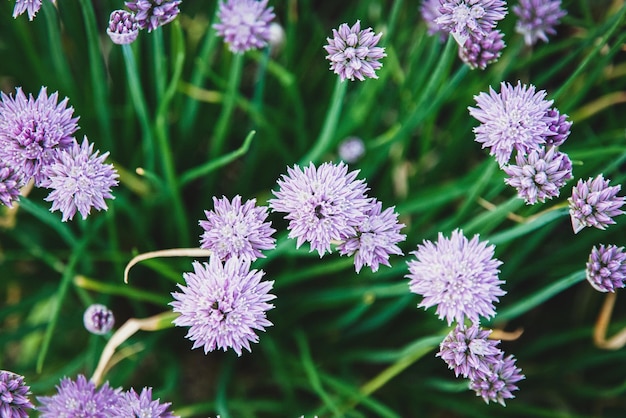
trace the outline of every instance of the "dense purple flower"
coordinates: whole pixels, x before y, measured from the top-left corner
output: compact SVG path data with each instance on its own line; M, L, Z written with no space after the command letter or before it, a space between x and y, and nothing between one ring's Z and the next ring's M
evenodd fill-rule
M365 152L365 145L362 139L357 137L352 136L345 139L339 144L338 150L339 158L347 163L351 164L356 162L361 159Z
M239 53L244 52L248 50L261 48L267 45L270 38L270 23L274 18L273 7L268 7L268 0L227 0L226 2L220 1L219 8L217 14L219 22L213 25L219 36L223 37L232 52Z
M458 229L452 232L451 238L446 238L440 232L436 243L426 240L413 253L417 258L408 262L409 273L406 277L410 279L410 291L425 297L418 306L426 308L437 306L437 314L440 319L446 318L449 326L454 320L461 324L466 318L477 324L480 316L489 318L495 315L495 309L493 302L506 293L500 287L504 282L498 278L498 267L503 263L493 257L495 246L479 241L479 235L474 235L470 242L463 234L461 230Z
M570 134L570 128L573 123L567 120L568 116L565 114L561 115L558 109L554 108L547 111L546 115L549 120L549 128L550 134L545 137L546 145L555 146L559 146L563 144Z
M80 146L76 141L71 148L57 152L53 163L46 167L44 171L47 177L42 181L41 186L46 188L53 189L44 200L53 202L50 211L60 210L63 215L62 221L71 220L78 209L84 220L89 214L92 207L98 210L108 210L104 198L115 199L111 192L111 187L116 186L118 175L112 164L104 164L109 152L99 155L99 151L93 152L93 145L85 138Z
M190 327L186 337L194 342L192 349L203 347L205 354L216 349L232 348L240 357L243 348L251 351L250 342L256 343L259 339L254 330L263 331L272 324L266 317L266 312L275 306L266 302L276 297L269 293L273 285L274 281L261 281L264 271L250 270L250 263L231 256L223 265L218 256L211 256L209 263L193 262L194 272L183 274L187 286L179 285L183 293L171 293L176 300L169 304L181 315L173 321L175 325Z
M90 332L97 335L102 335L108 333L114 327L115 320L113 312L104 305L100 304L91 304L85 311L83 317L83 322L86 329Z
M561 9L561 0L519 0L518 5L513 6L513 12L518 18L515 28L516 31L524 36L525 43L529 46L534 44L540 39L545 42L548 42L548 34L552 35L556 34L555 26L559 24L560 19L568 13Z
M89 381L82 375L78 375L76 381L74 381L67 377L63 378L57 388L57 394L52 396L36 397L41 405L38 409L40 413L40 418L56 418L63 417L72 418L76 417L87 418L109 418L111 411L119 402L121 389L112 389L107 382L97 390L93 382Z
M19 199L20 189L23 181L14 168L9 166L0 167L0 202L6 206L11 207L13 202L17 201Z
M458 324L444 339L440 345L440 349L436 356L441 357L454 372L457 377L460 375L466 378L473 379L482 374L486 374L490 373L490 366L498 361L499 356L502 352L497 346L500 341L487 339L492 330L482 330L477 324L467 327L463 324Z
M351 27L345 23L340 25L339 29L333 29L333 38L327 38L327 44L324 48L328 54L326 58L331 62L330 69L340 76L341 81L349 80L354 81L355 77L362 81L367 77L372 78L378 78L375 71L381 68L382 64L379 60L386 56L385 48L376 46L381 38L382 33L375 34L371 28L361 30L360 20L359 20Z
M505 179L505 183L516 188L520 198L524 199L527 204L534 204L538 201L543 203L547 199L559 196L561 187L572 177L572 165L571 161L567 155L556 150L553 146L547 151L542 147L537 150L533 150L527 155L518 152L516 158L516 164L506 165L502 169L509 177Z
M506 2L502 0L440 0L441 5L439 9L441 15L435 19L435 22L452 35L460 46L463 46L468 37L473 36L480 38L486 36L496 25L498 21L503 19L507 12L506 7Z
M139 396L132 387L129 391L121 393L118 405L114 408L110 416L114 418L177 418L168 409L171 403L160 403L160 399L152 400L152 388L148 388L144 387Z
M626 286L626 253L623 247L618 247L614 245L607 245L609 246L600 245L600 247L593 247L586 265L586 278L593 288L601 292L613 292L618 288L622 288Z
M34 19L36 14L40 9L42 4L42 0L16 0L16 3L14 7L13 16L14 19L25 12L28 12L28 16L30 21ZM55 3L55 0L49 0L53 3Z
M27 418L28 414L26 410L35 408L28 398L30 394L30 387L25 384L23 376L8 371L0 370L0 417L5 418Z
M551 135L549 124L551 120L546 114L553 102L545 100L546 93L543 89L536 93L534 85L527 86L518 81L514 88L510 83L501 82L501 93L496 93L490 86L489 94L482 92L474 98L477 104L476 108L469 107L470 114L482 124L474 129L476 142L481 143L483 148L490 148L490 155L494 155L500 166L507 164L514 149L524 153L530 152L546 142L546 137Z
M350 256L354 254L354 261L356 272L359 273L363 266L369 266L374 273L378 270L380 264L390 266L388 259L391 254L398 255L403 254L397 243L405 240L406 236L398 232L405 226L397 221L398 214L394 212L394 207L388 208L381 213L382 207L381 202L375 201L365 213L368 217L357 228L357 235L347 239L337 247L340 254Z
M113 42L120 45L129 44L135 41L139 33L139 28L137 22L136 22L134 13L123 10L116 10L111 13L107 29L107 33Z
M501 55L502 51L506 45L503 40L503 34L498 30L492 30L486 35L478 38L474 36L470 36L462 47L459 48L459 56L471 69L485 69L487 65L498 60Z
M511 355L505 358L502 352L498 357L496 362L489 365L490 373L479 375L470 382L470 388L475 391L477 395L482 397L486 403L493 402L498 402L505 407L505 399L510 399L515 397L511 392L519 389L515 384L526 377L521 373L521 369L517 367L515 358Z
M260 257L264 257L261 251L275 248L275 239L271 236L275 231L271 226L271 222L265 222L268 214L266 206L256 207L256 199L247 200L245 204L241 205L242 197L238 195L233 198L232 203L225 197L218 199L213 196L214 210L205 212L207 220L200 220L199 224L204 230L201 239L201 248L209 249L223 261L231 257L237 257L241 260L253 261Z
M428 35L433 36L437 36L443 41L449 32L442 28L442 26L437 23L436 19L441 16L440 7L440 0L424 0L420 5L419 9L422 17L426 24L428 29L427 31Z
M621 188L621 185L609 186L610 180L604 180L602 173L594 179L590 178L586 181L580 179L572 191L572 196L568 199L569 203L569 211L574 233L578 233L585 227L594 227L603 230L609 225L616 223L612 218L625 212L620 209L625 202L625 198L617 195Z
M174 20L180 12L179 7L181 0L131 0L124 3L135 15L135 19L139 29L147 29L149 32Z
M342 162L336 165L328 162L317 167L311 162L304 170L297 166L287 168L288 174L277 181L280 190L272 192L277 197L268 201L273 211L286 213L285 219L289 220L289 238L297 238L297 248L305 242L310 242L310 251L317 250L321 258L326 251L331 252L330 241L342 241L357 235L357 229L367 218L366 212L371 206L372 199L366 197L367 186L363 180L355 180L359 170L348 173L348 166Z
M42 87L36 99L29 93L28 99L19 86L15 97L0 93L0 161L18 171L20 176L26 181L34 177L36 186L40 184L44 176L41 172L43 167L51 162L53 158L54 150L70 148L74 141L73 134L78 128L77 122L78 118L73 118L73 108L67 106L67 97L58 104L58 92L48 96L46 87Z

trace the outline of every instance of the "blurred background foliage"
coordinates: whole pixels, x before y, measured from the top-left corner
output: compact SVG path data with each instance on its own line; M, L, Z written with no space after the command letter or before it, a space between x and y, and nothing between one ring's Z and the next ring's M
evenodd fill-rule
M0 210L0 368L24 374L35 395L51 394L62 375L92 374L107 338L89 335L82 326L82 311L92 302L106 303L115 311L117 324L163 312L192 259L155 259L133 268L129 285L122 284L122 269L134 254L166 248L198 246L199 221L212 206L212 196L240 196L265 204L285 168L300 162L314 146L331 105L337 77L329 71L322 46L334 27L357 20L382 32L387 54L377 80L349 83L332 141L315 162L338 161L336 146L348 135L363 138L367 149L364 158L352 165L385 207L395 206L405 227L404 257L392 257L392 267L356 274L350 259L333 254L320 258L286 239L285 220L272 213L279 247L253 265L275 281L276 307L267 316L274 323L248 354L193 351L183 328L137 333L122 346L123 358L105 376L113 386L151 387L182 416L262 417L267 416L428 417L621 417L626 412L626 350L601 351L592 342L593 327L604 297L585 283L582 272L593 244L626 245L623 218L605 231L587 229L574 236L564 204L575 181L602 173L614 184L624 184L626 151L625 1L563 1L567 14L549 43L527 48L514 29L515 17L511 12L499 25L507 45L500 60L483 71L469 69L458 59L456 44L428 36L416 2L399 0L343 1L284 0L271 2L286 36L282 47L234 56L210 28L217 1L184 1L177 21L151 33L142 33L129 49L113 45L104 32L110 11L124 7L122 1L59 0L57 9L47 0L35 20L11 18L13 2L0 2L0 88L8 95L18 86L35 95L43 85L67 98L80 117L78 137L87 136L116 166L122 177L108 212L62 224L58 213L47 214L46 191L34 189L17 211ZM421 298L408 292L406 261L418 243L459 227L495 244L507 293L497 307L499 316L484 325L507 331L525 330L519 339L500 344L507 353L514 354L526 377L506 407L485 404L433 354L448 328L430 311L415 308ZM503 181L503 173L473 139L474 120L466 110L482 90L519 80L547 91L555 106L573 120L572 133L562 148L574 163L574 176L557 200L527 207ZM609 335L626 326L626 310L618 301ZM249 147L241 148L252 129L256 132Z

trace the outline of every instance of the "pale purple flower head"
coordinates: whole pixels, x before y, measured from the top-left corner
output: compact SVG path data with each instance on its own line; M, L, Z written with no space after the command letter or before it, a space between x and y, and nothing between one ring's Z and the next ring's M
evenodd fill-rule
M57 152L53 163L45 167L44 171L47 177L42 181L41 186L52 190L45 200L52 202L51 211L61 210L63 216L62 221L71 220L78 210L85 220L90 212L92 207L98 210L108 210L104 198L115 199L111 192L111 187L116 186L118 175L112 164L104 164L109 152L99 155L99 151L93 152L93 146L85 137L81 145L74 141L71 148Z
M213 27L228 45L230 50L235 53L241 53L252 49L256 49L264 47L268 44L271 35L270 30L270 23L275 17L273 11L273 7L268 7L268 0L229 0L220 2L217 14L219 21Z
M23 376L4 370L0 370L0 417L5 418L28 418L27 409L34 409L34 405L30 401L28 397L30 394L30 387L25 384Z
M83 317L83 322L86 329L91 333L98 335L102 335L108 333L114 327L115 320L113 312L104 305L100 304L91 304L85 311Z
M439 352L435 355L443 359L450 369L454 371L456 378L460 375L466 378L474 379L480 375L490 373L490 366L498 361L499 356L502 352L497 346L500 341L487 339L492 330L482 330L477 324L467 327L463 324L459 323L455 328L451 330L441 343Z
M347 163L351 164L356 162L362 158L366 151L364 142L361 138L353 136L346 138L339 144L338 150L339 158Z
M621 185L609 186L610 180L605 180L602 173L595 178L590 178L586 181L580 179L572 191L572 196L568 199L569 203L569 211L574 233L578 233L585 227L594 227L603 230L609 225L616 223L612 218L624 213L621 209L625 201L625 198L616 194L621 190Z
M135 41L139 33L139 28L137 22L136 22L134 13L123 10L116 10L111 13L106 32L114 43L120 45L129 44Z
M519 3L513 7L513 12L518 18L515 28L516 31L524 36L524 40L527 46L533 45L540 39L545 42L548 42L548 35L556 35L555 27L559 24L561 18L565 16L567 12L561 9L561 0L519 0Z
M70 148L74 141L73 134L78 128L77 122L78 118L73 118L73 108L67 106L67 97L58 104L58 91L48 96L46 87L42 87L36 99L30 94L27 98L22 89L18 87L15 97L9 96L2 92L0 96L0 161L12 167L23 178L25 182L34 177L36 185L40 185L44 177L42 170L44 166L51 163L55 150Z
M0 167L0 203L11 208L13 202L19 200L20 188L23 182L17 171L12 166Z
M495 316L495 308L493 302L506 293L500 287L504 282L498 278L500 261L494 257L494 246L480 241L477 234L470 241L464 236L462 230L456 229L449 239L439 233L437 242L423 241L413 253L417 259L408 261L409 273L406 277L410 279L410 291L425 297L418 306L426 308L437 306L436 313L440 319L446 319L449 326L454 320L462 324L466 318L477 324L480 316L488 318Z
M133 388L120 394L118 405L113 410L110 416L114 418L177 418L173 413L167 410L172 403L160 403L160 399L152 400L152 388L143 387L141 394L137 394Z
M505 183L516 188L519 196L528 204L532 205L538 202L545 202L546 199L551 199L559 196L561 187L572 177L572 164L567 154L558 151L553 146L546 152L546 148L542 147L537 150L533 150L527 155L518 152L516 158L516 164L506 165L502 169L509 177L505 179Z
M573 123L567 120L568 116L565 114L561 115L558 109L554 108L547 111L546 115L549 119L549 126L550 134L545 137L546 145L555 146L559 146L563 144L570 134L570 128Z
M175 325L190 327L186 337L194 342L192 349L203 347L205 354L216 349L226 350L231 347L240 357L243 348L251 351L250 342L257 343L259 338L255 330L263 331L272 324L266 317L266 312L275 306L266 302L276 297L268 292L272 289L274 281L261 281L264 271L250 270L250 262L240 260L236 257L232 257L222 263L219 257L212 255L208 263L193 262L194 272L183 274L187 286L179 285L182 293L171 293L176 300L170 303L175 311L181 314L173 321Z
M287 168L288 174L277 181L280 190L272 192L276 198L269 200L269 206L273 211L286 213L285 217L289 222L289 237L297 239L297 248L305 242L310 242L310 251L317 250L321 258L326 251L331 252L330 241L342 241L357 235L358 227L368 219L366 212L371 207L372 199L366 197L367 186L363 180L355 180L359 170L348 173L348 166L342 162L336 165L328 162L316 167L312 162L303 169L296 165L292 168Z
M439 0L423 0L421 3L419 8L422 18L426 24L428 29L427 30L428 35L433 36L438 36L441 40L445 40L449 32L441 27L435 20L442 15L439 10L441 5Z
M349 80L354 81L355 77L362 81L367 77L377 79L376 70L380 69L382 65L379 60L386 56L385 48L376 46L380 40L382 33L375 34L371 28L361 30L360 20L357 20L355 24L351 27L345 23L340 25L339 29L333 29L333 38L327 38L327 44L324 48L328 54L326 57L330 62L330 69L335 73L340 76L341 81Z
M496 93L490 86L489 93L482 92L474 98L477 104L477 108L469 107L469 113L482 124L472 130L476 135L475 141L482 144L482 148L490 148L490 155L494 155L501 167L508 162L514 149L523 153L528 153L546 142L546 137L553 134L549 129L551 120L546 114L553 102L545 100L546 94L545 90L535 91L535 85L526 86L518 82L514 88L510 83L501 82L501 93Z
M372 203L370 207L365 213L368 217L357 228L357 235L347 239L337 247L340 254L350 256L354 255L354 261L356 272L359 273L363 266L369 266L373 272L377 272L380 264L390 266L389 259L389 255L402 255L403 253L397 244L407 237L399 232L405 225L398 222L398 214L394 212L394 207L388 208L382 212L382 203L377 201Z
M36 14L40 9L42 4L42 0L16 0L16 3L14 7L13 14L14 19L25 12L27 12L30 22L34 19ZM49 0L53 3L55 3L55 0Z
M473 36L468 37L464 45L459 48L459 58L471 68L484 70L488 64L498 61L505 46L503 39L503 34L498 30L492 30L486 35L478 38Z
M93 382L89 381L82 375L78 375L76 381L74 381L67 377L63 378L57 388L57 394L50 396L37 397L38 402L42 405L38 408L41 418L77 417L86 418L109 418L112 410L119 402L121 389L112 389L106 381L98 390Z
M140 29L147 29L149 32L174 20L180 12L178 7L181 3L181 0L133 0L125 2L126 7L135 13L135 21Z
M615 289L626 287L626 253L623 247L618 247L614 245L607 245L609 246L600 245L600 247L593 247L586 265L586 278L593 288L601 292L615 292Z
M275 231L271 226L271 222L265 222L268 215L267 206L256 206L256 199L247 200L243 206L241 196L237 195L230 202L225 196L220 199L213 197L214 210L204 212L208 220L200 220L199 224L205 230L201 236L201 248L209 249L223 261L231 257L237 257L241 260L253 261L260 257L265 257L261 251L275 248L275 239L271 236Z
M471 36L478 38L486 36L490 31L494 29L498 21L503 19L507 13L506 2L502 0L440 0L441 5L439 11L441 15L434 20L444 30L451 34L460 46L464 45L466 40Z
M470 388L476 392L477 396L481 396L487 404L490 402L497 402L505 407L505 400L515 398L512 392L519 389L515 384L526 377L521 373L521 369L517 367L515 358L511 355L505 358L502 352L498 357L496 362L489 365L490 373L480 374L474 379L470 381Z

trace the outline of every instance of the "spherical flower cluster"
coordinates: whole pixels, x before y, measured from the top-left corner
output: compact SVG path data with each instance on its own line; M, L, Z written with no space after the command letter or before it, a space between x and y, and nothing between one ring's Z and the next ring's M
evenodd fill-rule
M140 30L147 29L149 33L159 27L169 23L177 17L180 12L178 7L181 3L181 0L132 0L125 2L126 7L135 13L135 20Z
M261 48L267 45L271 35L270 28L270 23L275 17L272 7L268 7L268 0L228 0L224 1L220 1L219 8L217 13L218 21L214 26L219 36L223 37L232 52L241 53L253 49Z
M484 36L478 37L470 36L459 50L459 56L471 69L485 69L487 65L498 60L505 46L503 39L503 34L498 30L492 30Z
M266 312L274 307L269 301L276 297L269 293L273 285L273 281L261 281L264 271L250 270L250 262L240 260L236 257L231 257L223 263L217 256L211 256L209 263L193 262L194 272L183 274L186 286L178 285L182 293L175 292L171 294L176 300L170 303L175 311L181 314L173 321L175 325L190 327L186 337L194 342L192 349L203 347L205 354L216 349L226 350L231 347L240 357L243 348L251 351L250 342L257 343L259 338L255 330L263 331L272 324L266 317Z
M71 220L78 209L84 220L89 214L92 207L98 210L106 210L107 206L104 199L115 199L111 192L111 187L116 186L118 175L111 164L105 164L104 160L108 157L108 152L99 156L99 151L93 151L93 146L85 137L81 145L75 141L69 149L56 152L54 162L44 169L46 176L40 185L53 190L44 200L53 202L51 211L61 210L63 216L62 221Z
M30 394L30 387L25 384L23 376L4 370L0 370L0 417L7 418L28 418L27 410L34 409L34 405L30 401L28 397Z
M556 147L562 145L568 137L570 133L571 122L567 120L568 116L566 114L562 114L555 108L546 111L546 116L549 120L549 126L550 134L545 139L547 145Z
M141 394L137 394L133 388L121 394L120 395L118 404L113 410L110 416L114 418L177 418L173 413L168 410L171 403L160 403L160 399L152 400L152 388L143 387Z
M590 178L586 181L580 179L572 191L572 196L568 199L569 203L569 211L574 233L578 233L585 227L594 227L603 230L609 225L615 224L614 217L624 213L621 209L625 202L625 198L616 194L621 190L621 185L609 186L610 180L605 180L602 173L595 178Z
M123 10L116 10L111 13L107 29L107 33L113 42L120 45L129 44L135 41L139 33L139 27L136 21L134 13Z
M512 392L519 389L515 384L526 377L521 373L521 369L517 367L515 358L511 355L504 357L504 353L500 353L497 357L495 362L489 365L490 373L481 374L470 381L470 388L476 392L477 396L481 396L487 404L490 402L497 402L503 406L506 406L504 400L514 398Z
M601 292L615 292L615 289L626 287L626 253L623 247L618 247L614 245L607 245L609 246L600 245L600 247L593 247L586 265L586 278L593 288Z
M15 18L27 11L30 22L34 19L36 14L40 9L42 5L42 0L16 0L16 4L15 4L12 17ZM53 3L55 3L55 0L49 0Z
M490 31L494 29L498 21L503 19L507 12L506 7L506 2L502 0L440 0L441 5L439 9L440 16L436 17L435 22L444 30L451 34L462 48L466 41L471 35L479 39L486 36Z
M523 35L525 43L529 46L533 45L540 39L545 42L548 42L548 35L552 35L556 34L555 26L559 24L561 18L565 16L567 12L561 9L561 0L519 0L519 3L513 7L513 13L517 16L518 20L515 27L515 31Z
M327 44L324 48L328 54L326 57L330 62L330 69L340 77L341 81L349 80L354 81L355 77L361 81L365 80L365 77L374 78L379 78L376 74L376 70L380 69L382 65L379 60L386 56L383 47L376 46L380 40L382 33L374 34L372 28L361 30L361 25L358 19L352 27L345 23L341 25L338 30L333 29L333 38L327 38Z
M6 206L11 207L13 202L17 201L19 197L22 180L15 169L10 166L5 166L0 168L0 202Z
M36 397L41 405L38 409L41 418L75 417L94 418L107 418L111 416L111 412L117 405L119 401L121 389L112 389L107 382L97 390L93 382L89 381L82 375L78 375L76 382L66 377L61 380L60 385L57 385L57 394L52 396Z
M437 306L436 313L440 319L445 318L450 325L453 321L462 323L466 318L477 324L480 316L488 318L495 315L495 308L493 302L506 293L500 287L504 282L498 278L498 267L503 263L494 257L494 246L480 241L477 234L470 241L464 236L462 231L457 228L448 239L440 232L436 243L426 240L413 253L417 259L408 262L409 273L406 277L410 279L409 287L412 292L423 296L423 301L417 306L427 308Z
M113 312L104 305L100 304L91 304L85 311L83 315L83 322L86 329L91 333L98 335L102 335L108 333L114 327L115 320Z
M36 99L32 95L26 96L18 86L15 97L0 93L0 161L14 169L25 182L34 177L35 184L39 186L44 178L42 169L52 161L55 150L62 150L70 148L74 141L73 134L78 128L77 122L78 118L73 117L73 108L67 106L68 98L63 99L59 104L57 91L48 96L46 87L42 87Z
M366 152L365 145L362 139L354 136L345 139L339 144L338 151L339 158L345 162L349 164L355 163L361 159Z
M241 260L252 261L264 256L260 250L269 250L275 248L275 239L271 236L275 231L271 226L271 222L265 222L268 216L267 207L256 207L256 199L247 200L243 206L241 196L236 195L231 202L225 197L221 199L213 198L214 210L205 212L207 220L198 221L204 231L201 238L201 248L212 250L221 260L226 260L231 257L237 257Z
M570 159L566 154L556 151L556 148L552 147L547 151L542 147L537 150L533 150L527 155L518 152L516 159L516 164L507 165L503 167L503 170L509 177L504 180L507 184L516 188L520 198L524 199L527 204L534 204L538 201L543 202L547 199L559 196L561 187L572 177L572 165Z

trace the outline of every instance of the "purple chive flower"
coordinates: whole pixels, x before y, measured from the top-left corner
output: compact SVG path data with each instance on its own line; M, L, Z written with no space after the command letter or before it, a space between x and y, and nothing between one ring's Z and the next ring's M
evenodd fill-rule
M57 388L57 394L52 396L36 397L41 405L38 409L41 418L76 417L87 418L109 418L111 412L119 402L121 389L112 389L107 382L97 390L93 382L89 381L82 375L78 375L76 381L74 381L67 377L63 378Z
M550 119L546 114L553 102L545 100L546 93L543 89L536 93L534 85L527 86L518 81L514 88L510 83L501 82L501 93L496 93L490 86L489 94L482 92L474 98L477 104L476 108L469 107L469 113L480 122L480 126L474 128L476 142L481 143L483 148L490 148L490 155L494 156L501 167L508 162L514 149L524 153L530 152L546 142L546 137L552 134L549 128Z
M459 57L471 68L484 70L488 64L492 63L497 61L501 55L502 51L506 45L503 40L503 34L498 30L492 30L486 35L479 38L473 36L469 36L464 45L459 48Z
M553 146L561 146L569 136L572 123L567 120L568 116L565 114L561 115L558 110L559 109L554 108L547 111L546 115L549 120L549 128L550 134L545 138L546 142L546 145Z
M30 394L30 387L25 384L23 376L8 371L0 370L0 417L5 418L27 418L28 414L26 410L30 409L34 409L34 405L30 401L28 397Z
M111 13L108 26L106 31L113 43L122 45L131 43L135 41L139 33L139 28L137 22L136 22L134 13L123 10L116 10Z
M352 136L345 139L339 144L338 150L339 158L349 164L357 162L364 155L366 150L365 145L362 139L357 137Z
M213 25L219 36L223 37L232 52L237 53L241 53L253 49L257 49L265 47L268 43L270 39L270 23L275 17L273 11L273 7L268 7L268 0L227 0L226 2L220 1L219 8L217 14L219 22Z
M30 21L34 19L36 14L40 9L42 4L42 0L16 0L16 3L14 7L13 15L12 15L14 19L25 12L28 12L28 16ZM55 4L55 0L49 0Z
M441 5L439 9L441 15L434 20L444 30L451 34L460 46L462 47L470 36L481 38L487 35L496 25L498 21L503 19L507 12L506 7L506 2L501 0L440 0Z
M342 162L336 165L328 162L317 167L312 163L303 169L296 165L292 168L287 168L288 174L277 181L280 190L273 192L276 198L269 200L269 206L273 211L286 213L285 219L289 220L289 238L297 238L298 249L305 241L310 243L310 251L317 250L321 258L326 251L331 252L330 241L343 241L357 235L358 227L367 220L366 211L372 206L372 199L366 197L367 186L363 180L355 180L359 170L348 173L348 166Z
M533 150L527 155L518 152L516 158L516 165L504 165L503 170L509 177L505 179L505 183L516 188L520 198L524 199L526 203L531 205L540 202L559 196L561 187L572 177L572 165L571 161L567 155L558 151L553 147L547 151L542 147L538 150Z
M471 240L466 239L461 230L458 229L452 232L451 238L445 238L441 232L436 243L426 240L413 253L417 259L408 262L409 273L406 277L410 279L410 291L425 297L418 306L426 308L437 306L437 314L440 319L446 318L449 326L454 320L461 324L466 318L477 324L480 316L488 318L495 316L495 308L493 302L506 293L500 287L504 282L498 278L498 267L503 263L493 257L495 246L479 241L479 235L475 235Z
M448 31L442 28L442 26L437 23L436 19L441 16L441 12L439 10L441 5L439 0L424 0L420 5L419 9L422 17L427 26L427 31L428 35L433 36L437 36L443 41L448 34Z
M41 186L52 190L45 200L52 202L51 211L61 210L63 216L62 221L71 220L78 209L84 220L89 215L92 207L98 210L108 210L104 198L115 199L111 192L111 187L116 186L118 175L112 164L105 164L104 161L109 153L107 152L99 156L99 151L93 152L93 144L90 144L85 136L81 145L75 142L71 148L57 152L55 161L44 169L47 178L42 181Z
M247 200L245 204L241 205L242 197L238 195L233 198L232 203L225 197L221 199L213 198L214 210L205 212L207 219L199 221L200 226L204 229L201 239L201 248L209 249L223 261L231 257L237 257L241 260L253 261L260 257L264 257L260 250L269 250L275 248L275 239L271 236L275 231L271 226L271 222L265 222L268 214L267 207L256 207L256 199Z
M590 178L586 181L580 179L572 191L572 196L568 199L569 203L569 209L573 230L575 234L579 232L585 227L594 227L603 230L609 225L616 223L612 218L625 212L620 209L625 202L625 198L617 195L621 188L621 185L609 186L610 180L604 180L602 173L594 179Z
M181 0L132 0L125 2L126 7L135 13L135 21L140 29L147 29L149 32L174 20L180 12L179 7Z
M20 188L23 182L21 178L13 168L9 166L0 167L0 203L4 204L5 206L12 207L12 203L19 200Z
M440 349L436 356L441 357L454 372L456 377L460 375L466 378L468 377L473 380L477 376L491 373L490 366L497 362L502 351L496 346L501 342L498 340L488 340L491 330L482 330L477 324L467 327L463 324L458 324L444 339L440 345Z
M44 176L41 172L43 167L51 162L56 149L68 149L74 141L73 134L78 128L77 122L78 118L73 118L73 108L67 106L67 97L58 104L58 92L48 96L46 87L42 87L36 99L29 94L28 99L22 90L18 86L15 98L0 92L0 160L15 169L25 182L34 177L36 186L40 186Z
M382 207L381 202L375 201L365 213L368 217L357 228L357 235L347 239L337 247L340 254L350 256L354 255L354 262L356 271L358 274L363 266L369 266L373 272L377 272L380 264L390 266L388 259L391 254L398 255L403 255L403 254L397 243L405 240L406 236L398 232L405 226L397 221L398 214L394 212L394 207L388 208L381 213Z
M83 317L83 322L86 329L90 332L97 335L102 335L108 333L113 328L115 321L113 312L104 305L100 304L91 304L85 311Z
M377 79L375 71L383 67L379 60L386 56L385 48L376 46L381 38L382 33L374 34L372 28L361 30L360 20L358 20L352 27L345 23L340 26L338 30L333 29L333 38L327 38L327 44L324 48L328 54L326 58L331 62L330 69L340 76L341 81L349 80L354 81L355 77L362 81L367 77Z
M481 396L487 404L490 402L497 402L506 407L505 400L514 398L511 392L520 389L514 384L526 377L521 373L521 369L517 367L515 358L511 355L505 358L502 352L498 357L496 362L489 365L490 373L484 374L480 374L470 382L470 388L476 392L477 396Z
M555 27L559 24L561 18L565 16L567 12L561 9L561 0L519 0L518 5L513 6L513 12L518 18L515 28L516 31L524 36L525 43L529 46L533 45L540 39L545 42L548 42L548 35L556 35Z
M173 321L175 325L190 327L186 337L194 342L192 349L203 347L205 354L216 349L232 348L240 357L243 348L251 351L250 342L256 343L260 339L254 330L264 331L266 327L273 325L266 317L266 312L275 306L266 302L276 297L269 293L273 285L274 281L261 281L264 271L250 270L250 263L231 256L223 265L218 256L211 256L209 263L193 262L194 272L183 274L187 286L179 285L183 293L171 293L176 300L169 304L181 315Z
M614 245L607 245L609 246L600 245L600 247L593 247L586 265L586 278L593 288L601 292L615 292L615 289L626 287L626 253L623 247L618 247Z
M137 394L134 389L124 392L120 396L118 405L113 410L110 416L114 418L177 418L173 413L167 410L172 403L160 403L160 399L152 400L152 388L143 387L141 394Z

